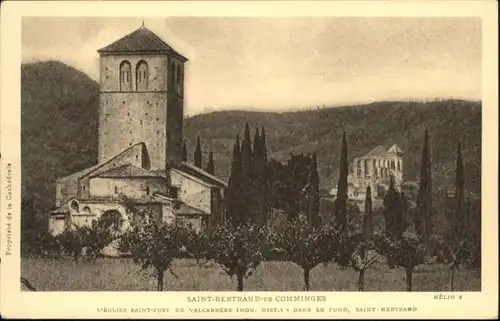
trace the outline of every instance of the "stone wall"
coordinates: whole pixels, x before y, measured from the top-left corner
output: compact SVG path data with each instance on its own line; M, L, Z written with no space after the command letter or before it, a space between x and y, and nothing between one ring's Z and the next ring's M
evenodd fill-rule
M103 197L115 197L122 195L134 199L138 199L150 196L156 192L164 194L168 194L168 185L166 179L158 178L105 178L95 177L90 179L90 196Z
M211 202L212 199L211 194L211 186L202 182L197 179L193 178L186 174L176 170L171 170L171 182L173 186L179 187L178 198L186 204L199 209L207 213L212 213Z

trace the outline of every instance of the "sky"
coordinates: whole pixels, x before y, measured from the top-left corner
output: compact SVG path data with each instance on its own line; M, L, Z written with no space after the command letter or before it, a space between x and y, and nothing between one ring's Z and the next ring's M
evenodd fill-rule
M243 109L274 111L285 111L316 107L363 103L384 100L429 100L442 98L481 99L481 20L472 18L424 18L336 17L286 18L204 17L132 18L23 17L22 26L22 61L27 62L57 59L84 72L99 82L99 58L97 50L139 28L142 23L180 53L187 57L185 81L185 115L191 115L218 110Z

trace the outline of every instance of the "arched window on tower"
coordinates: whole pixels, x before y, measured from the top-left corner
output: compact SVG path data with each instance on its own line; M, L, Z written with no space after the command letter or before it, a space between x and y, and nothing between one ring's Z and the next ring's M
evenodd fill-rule
M129 91L131 91L132 87L131 80L131 66L129 62L127 61L123 61L120 65L120 91L124 92Z
M148 66L146 62L142 60L137 64L136 73L136 90L139 91L147 91L148 89Z

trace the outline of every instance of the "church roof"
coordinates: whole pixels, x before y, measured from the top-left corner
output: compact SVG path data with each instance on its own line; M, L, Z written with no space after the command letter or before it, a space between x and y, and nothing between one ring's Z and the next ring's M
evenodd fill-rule
M152 178L156 177L161 178L167 178L166 174L159 171L145 169L131 164L124 164L126 165L119 166L97 174L90 177L111 178Z
M65 214L69 213L69 207L67 202L65 203L59 207L51 211L50 212L51 215Z
M110 44L98 50L99 54L108 53L137 53L135 52L144 53L152 52L161 53L173 53L175 54L185 61L187 61L187 59L177 52L169 45L150 30L143 26L138 29L130 33Z
M389 154L403 155L403 152L401 148L395 144L392 145L392 146L388 148L387 146L380 145L376 147L366 154L364 157L384 157L388 155Z
M181 162L180 167L179 165L177 169L182 172L192 175L202 180L215 185L222 187L227 187L227 183L217 177L194 165L186 162Z
M144 150L146 146L144 142L140 142L133 145L133 146L129 147L115 156L105 162L98 164L96 164L90 167L64 177L57 179L57 181L59 181L76 178L80 179L90 174L94 173L94 175L99 172L100 169L106 165L111 163L116 160L121 158L124 155L131 150L135 148L140 147Z
M177 215L209 215L209 213L207 213L204 211L196 208L192 206L188 205L184 203L180 203L180 205L178 209L174 209L174 213Z
M387 151L388 153L393 154L402 155L403 153L402 149L398 146L395 144L391 146Z
M387 148L381 145L379 145L373 149L368 153L364 156L386 156L387 154Z

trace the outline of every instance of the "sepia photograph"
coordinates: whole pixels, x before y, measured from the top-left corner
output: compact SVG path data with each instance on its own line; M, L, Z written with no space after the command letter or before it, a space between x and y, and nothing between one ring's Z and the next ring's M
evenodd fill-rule
M23 18L22 49L22 225L23 282L42 291L142 290L191 291L259 290L384 291L480 291L481 179L481 20L472 18L176 18L153 20L92 18L30 18ZM189 49L182 53L168 37L169 33ZM158 281L154 288L142 269ZM186 55L194 52L193 63Z
M485 220L484 197L485 100L483 19L473 16L258 16L133 15L20 16L19 87L19 164L2 160L2 176L19 184L18 199L10 196L20 214L7 212L6 220L19 216L18 235L18 271L20 292L170 292L188 294L185 302L204 303L198 312L227 313L208 303L227 292L241 293L262 305L233 312L289 312L305 318L326 294L334 292L435 293L459 305L464 296L484 293ZM352 308L330 299L329 312L388 312L377 305ZM415 303L393 308L400 313L416 312ZM276 302L269 311L261 304L269 298ZM296 302L288 308L279 307L279 302ZM2 136L2 158L6 140Z

